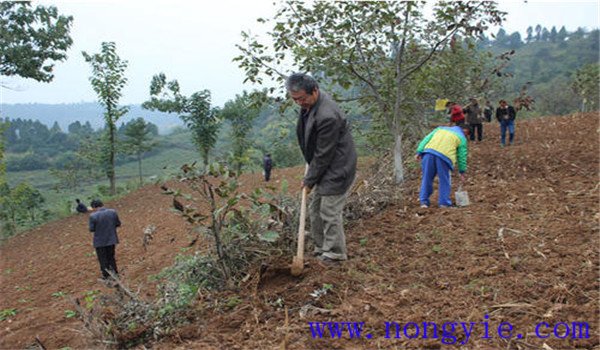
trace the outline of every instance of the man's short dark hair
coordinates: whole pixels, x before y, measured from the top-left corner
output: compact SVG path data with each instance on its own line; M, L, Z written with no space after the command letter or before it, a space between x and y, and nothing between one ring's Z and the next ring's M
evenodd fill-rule
M95 199L91 201L91 206L92 208L96 208L103 207L103 205L102 201L98 199Z
M317 81L312 77L306 74L302 73L295 73L291 75L286 79L286 90L293 92L297 92L303 90L308 94L312 94L315 90L319 88Z
M75 199L76 203L80 203L80 199Z

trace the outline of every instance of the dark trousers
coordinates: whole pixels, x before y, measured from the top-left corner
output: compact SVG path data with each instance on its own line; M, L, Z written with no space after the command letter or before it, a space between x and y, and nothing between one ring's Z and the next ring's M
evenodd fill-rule
M506 133L507 129L509 133L509 140L510 144L512 144L514 139L515 128L513 120L503 120L500 122L501 130L501 145L505 145Z
M482 141L483 130L482 125L483 124L469 124L470 134L470 140L473 141L475 140L475 129L477 132L477 139L478 141Z
M112 270L115 274L119 274L118 273L117 267L115 259L115 245L110 245L112 246L98 247L96 248L96 252L99 262L101 271L103 278L109 278L108 270Z
M267 183L270 179L271 172L271 168L267 168L269 169L264 169L264 174L265 180Z

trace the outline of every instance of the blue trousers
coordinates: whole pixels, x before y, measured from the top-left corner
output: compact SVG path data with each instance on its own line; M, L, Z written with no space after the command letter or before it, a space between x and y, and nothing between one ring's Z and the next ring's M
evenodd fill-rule
M505 146L506 132L508 128L509 134L509 141L512 145L514 137L514 121L512 120L503 120L500 122L501 132L501 144Z
M451 178L450 174L451 170L449 165L441 158L435 155L427 153L423 153L421 162L422 172L422 180L419 198L421 204L425 204L429 206L430 202L429 198L433 191L433 180L436 175L438 176L439 184L438 190L439 194L438 203L441 206L452 206L451 195Z

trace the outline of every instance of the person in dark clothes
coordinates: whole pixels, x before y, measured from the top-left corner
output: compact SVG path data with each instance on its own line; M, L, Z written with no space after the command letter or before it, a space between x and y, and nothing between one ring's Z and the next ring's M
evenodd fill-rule
M347 252L342 213L350 189L356 175L357 155L349 124L345 116L333 99L320 89L315 79L303 73L295 73L287 78L286 85L289 96L300 108L297 125L297 139L308 168L300 186L313 194L309 209L311 232L315 245L314 256L326 263L336 263L347 259Z
M492 118L494 111L490 101L488 100L486 100L483 113L484 113L484 117L487 122L490 123L492 120Z
M516 113L515 109L511 106L504 100L499 101L500 106L496 109L496 118L500 124L501 130L501 146L504 147L506 143L506 132L508 129L509 135L509 144L512 145L514 140L514 135L515 129L514 122L516 118Z
M77 204L76 208L75 208L78 213L86 213L89 211L87 206L80 201L80 199L75 199L75 200Z
M482 115L482 110L478 103L477 99L471 98L469 103L464 110L465 115L466 113L466 118L469 128L470 140L475 142L475 133L477 133L477 141L482 141L483 134Z
M89 230L94 233L93 244L98 258L103 279L107 280L109 276L108 270L112 270L117 275L118 271L115 258L115 247L118 242L117 229L121 224L117 212L113 209L104 208L103 204L100 200L96 199L91 202L93 212L90 216L89 221Z
M263 159L263 163L264 175L265 180L267 183L270 179L271 172L272 168L272 161L271 156L270 154L266 154Z

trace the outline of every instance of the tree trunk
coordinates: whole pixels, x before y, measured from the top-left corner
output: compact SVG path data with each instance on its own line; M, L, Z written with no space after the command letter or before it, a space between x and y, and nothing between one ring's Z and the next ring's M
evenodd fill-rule
M208 159L208 155L209 153L208 149L203 149L203 161L205 168L207 168L209 163Z
M115 166L115 126L112 121L112 117L110 114L111 113L110 109L106 112L109 113L109 119L108 125L109 129L109 164L108 175L110 183L110 191L111 195L116 195Z
M394 169L395 183L400 184L404 182L404 171L402 155L402 134L398 132L396 134L394 149L393 153L394 161Z
M138 165L139 175L139 179L140 187L143 183L142 174L142 164L141 153L138 153Z

